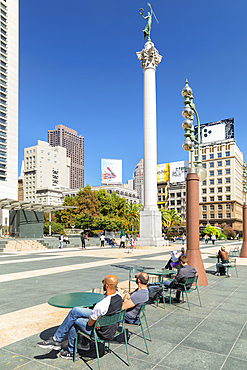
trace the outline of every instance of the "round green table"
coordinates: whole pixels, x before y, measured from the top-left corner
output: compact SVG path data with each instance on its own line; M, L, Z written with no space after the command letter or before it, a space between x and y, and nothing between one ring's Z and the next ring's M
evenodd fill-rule
M53 297L48 300L48 303L53 306L63 308L72 308L76 306L92 308L95 304L102 300L105 296L103 294L87 292L75 292L77 293L73 293L58 295Z

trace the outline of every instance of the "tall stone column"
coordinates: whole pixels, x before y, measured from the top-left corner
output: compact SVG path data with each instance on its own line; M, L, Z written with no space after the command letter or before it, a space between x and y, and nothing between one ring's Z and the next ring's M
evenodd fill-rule
M241 250L240 254L240 257L245 258L247 258L247 204L246 202L243 206L243 241Z
M162 57L151 41L147 41L142 51L137 53L137 58L141 61L144 75L143 111L143 148L144 170L144 206L143 211L140 212L140 237L138 241L138 245L149 246L160 246L165 244L162 234L161 214L157 206L157 140L156 117L156 89L155 74L157 65L161 62Z
M201 286L208 285L207 277L202 259L201 253L199 247L199 178L196 172L196 168L189 168L188 173L186 179L186 255L188 258L188 264L196 269L198 276L198 285Z

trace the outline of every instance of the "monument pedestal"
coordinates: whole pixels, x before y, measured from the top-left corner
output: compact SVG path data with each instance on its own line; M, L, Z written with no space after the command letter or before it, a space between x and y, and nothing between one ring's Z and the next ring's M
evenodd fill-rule
M146 209L148 210L144 210L140 212L140 238L138 238L137 245L140 246L162 246L169 245L169 242L165 240L162 236L161 219L161 214L159 210L151 209Z

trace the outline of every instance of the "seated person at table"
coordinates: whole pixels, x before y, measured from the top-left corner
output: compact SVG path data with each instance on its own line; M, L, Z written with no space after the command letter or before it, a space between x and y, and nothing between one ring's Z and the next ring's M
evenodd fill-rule
M172 256L167 263L165 267L165 269L170 269L171 271L174 266L179 265L179 263L174 263L172 260ZM185 252L185 248L183 247L181 247L181 252L180 256L182 256L186 255Z
M194 267L189 266L187 257L185 255L179 257L179 261L181 268L180 268L172 281L166 280L163 281L164 286L166 286L170 288L179 288L182 287L177 283L185 283L186 279L189 278L195 277L195 276L197 272ZM174 299L178 302L180 302L180 300L181 290L177 290L176 293L176 299ZM190 285L185 288L190 289Z
M124 301L122 306L123 307L121 308L126 310L125 321L126 323L138 325L140 320L136 318L140 310L143 303L149 300L149 294L148 290L147 285L149 278L148 274L145 272L140 272L135 276L136 278L136 283L138 287L134 292L126 294L123 299Z
M216 276L220 276L220 267L223 267L224 268L224 272L226 275L225 267L222 266L222 264L225 264L229 262L228 259L228 252L226 251L224 246L222 246L217 255L217 257L221 259L221 263L216 263L217 272L215 274Z
M78 329L84 333L89 335L93 334L94 325L98 317L102 315L111 315L121 310L123 301L121 296L116 289L117 289L118 280L116 276L112 275L107 275L102 282L104 286L104 290L106 291L106 297L96 304L93 310L81 307L74 307L69 313L63 322L52 337L45 341L37 343L38 346L42 348L47 348L57 350L61 350L61 343L65 335L68 333L68 350L60 352L60 357L64 359L73 359L74 344L76 337L76 333ZM114 324L105 327L97 328L97 333L100 338L109 340L113 339L115 333L118 327L118 324ZM80 348L84 350L90 350L90 343L83 345L80 344Z

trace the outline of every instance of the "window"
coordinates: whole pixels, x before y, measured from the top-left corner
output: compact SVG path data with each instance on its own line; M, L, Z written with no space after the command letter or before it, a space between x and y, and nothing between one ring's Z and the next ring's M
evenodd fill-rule
M206 163L202 163L202 167L205 168L206 168Z
M173 194L172 192L170 195L171 198L174 198L175 196L174 192Z
M210 197L210 202L214 202L214 197Z
M226 210L230 210L231 209L231 205L230 204L226 204Z
M161 196L158 196L158 201L161 201Z
M222 196L218 196L218 201L222 201Z
M221 176L222 174L222 170L218 170L217 172L218 176Z
M218 167L221 167L222 165L222 161L218 161L217 164Z
M222 187L218 187L217 191L219 192L217 193L221 193L222 191Z
M210 193L214 193L214 188L210 188Z
M202 155L202 160L206 160L206 155Z
M226 178L225 181L226 179L226 183L230 183L230 178Z
M210 179L210 185L214 185L214 179Z
M181 200L177 200L177 205L181 205Z
M206 194L206 188L205 188L203 189L202 190L202 194Z
M210 162L209 165L210 168L213 168L214 166L214 162Z
M209 171L209 175L212 176L214 176L214 171Z
M175 205L175 201L173 199L170 203L171 205Z
M217 158L221 158L222 157L222 153L220 152L221 153L217 153Z
M203 219L207 219L207 214L203 214L202 217Z
M198 159L198 157L196 155L194 160L197 161Z
M225 153L226 157L229 157L230 155L230 151L228 151Z
M227 186L226 188L226 192L230 192L230 186Z
M163 201L165 201L165 196L163 196Z
M218 184L222 184L222 178L219 178L217 181Z
M226 213L226 218L231 218L231 213Z
M225 163L226 166L229 166L230 164L230 160L226 160Z
M177 197L181 197L181 193L177 193Z
M210 154L210 159L214 159L214 154Z
M202 202L206 202L206 197L203 197L202 200Z
M161 193L161 188L158 188L158 193Z
M211 211L214 210L214 205L210 205L210 209Z
M230 201L230 195L227 195L226 198L227 201Z
M218 205L218 210L222 210L222 205Z
M226 173L225 171L226 175L228 175L230 174L230 169L226 169Z
M218 219L222 219L222 213L218 213Z
M206 180L203 180L202 185L205 186L206 186Z
M205 205L203 205L202 208L203 211L207 211L207 206Z
M210 213L210 219L214 219L215 216L213 212L211 215Z

